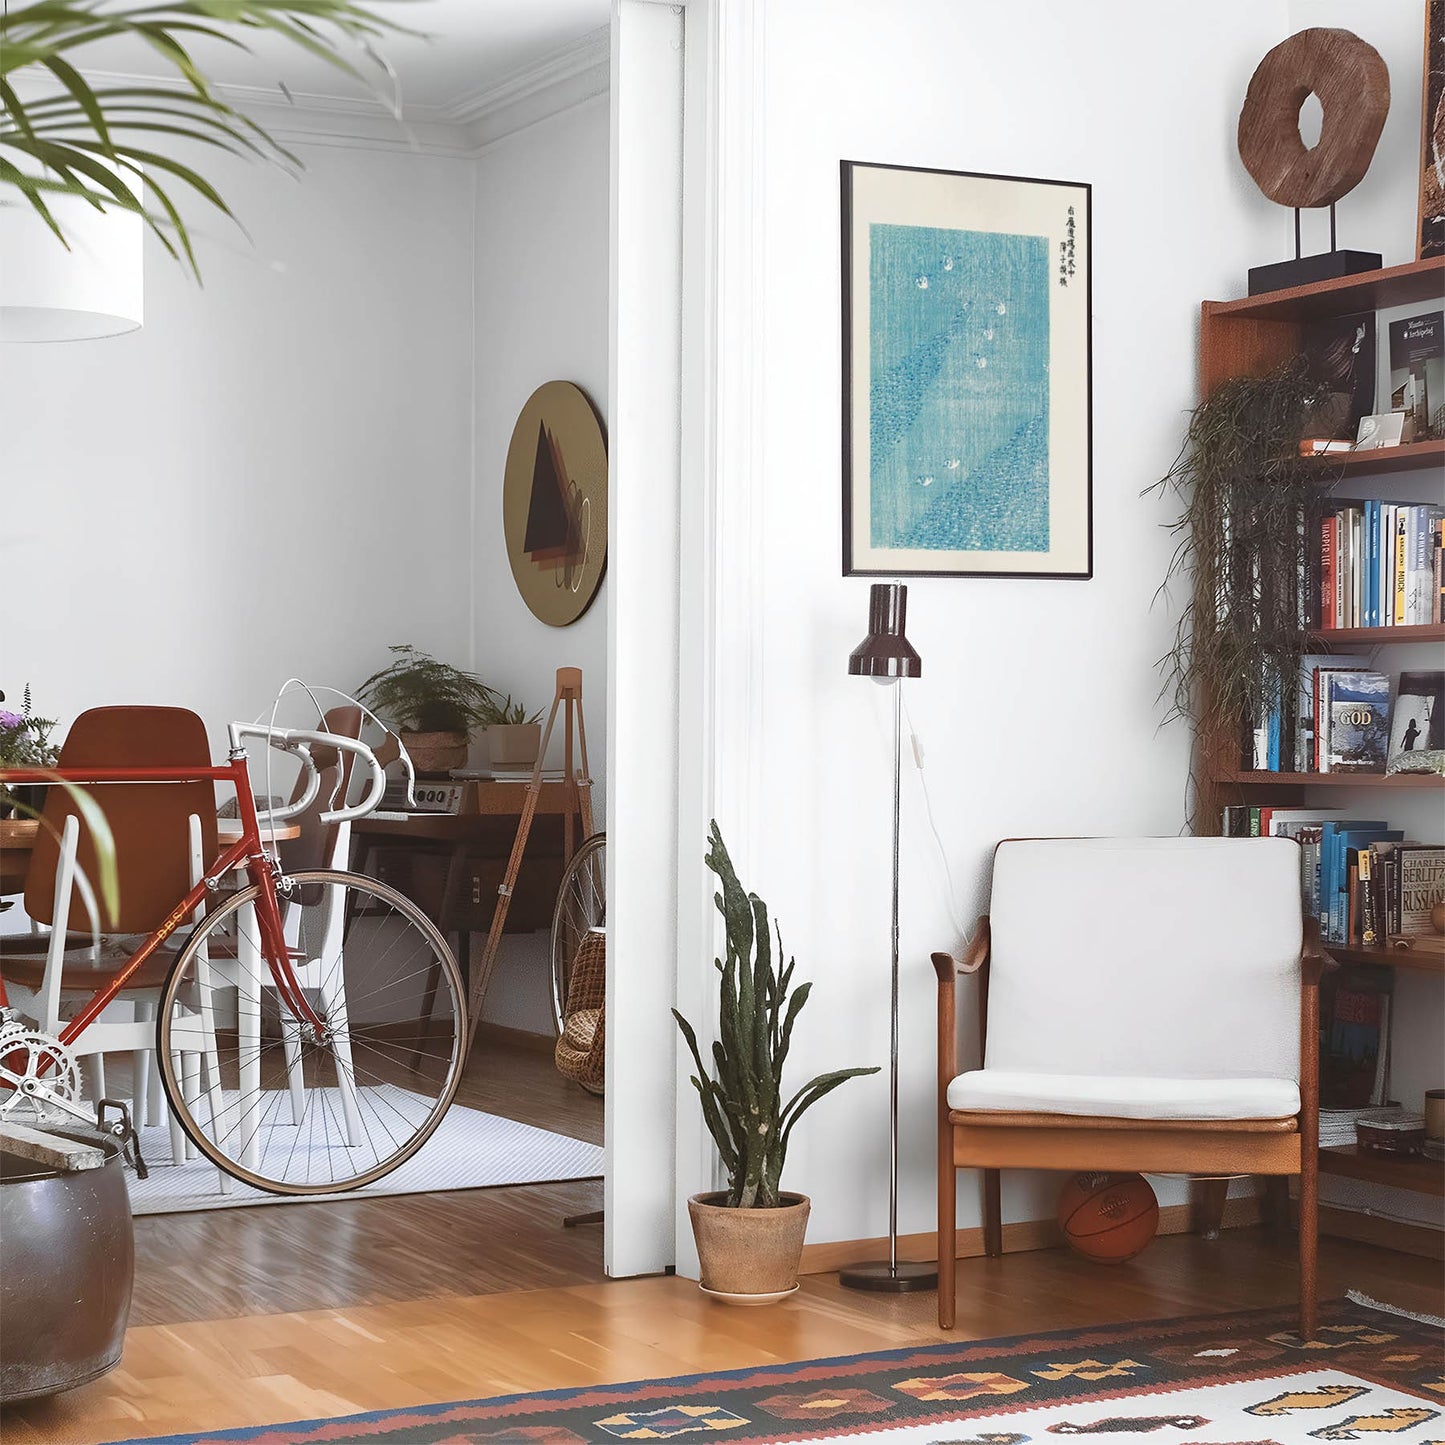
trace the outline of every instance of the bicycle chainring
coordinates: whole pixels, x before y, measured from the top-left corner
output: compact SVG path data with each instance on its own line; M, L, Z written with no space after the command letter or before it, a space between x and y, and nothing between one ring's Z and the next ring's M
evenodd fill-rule
M47 1102L54 1101L72 1104L79 1100L81 1088L80 1073L75 1057L67 1046L49 1034L12 1023L0 1028L0 1116L12 1122L22 1122L27 1118L44 1119L48 1117ZM34 1092L26 1092L26 1080L39 1081Z

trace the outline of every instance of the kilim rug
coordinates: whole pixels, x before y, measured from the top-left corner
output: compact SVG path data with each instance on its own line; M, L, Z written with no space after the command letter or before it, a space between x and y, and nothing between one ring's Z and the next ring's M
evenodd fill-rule
M150 1445L195 1445L230 1442L260 1445L600 1445L626 1440L702 1440L750 1445L863 1440L872 1445L1045 1445L1075 1436L1146 1445L1307 1445L1330 1441L1441 1445L1445 1440L1445 1339L1439 1325L1364 1306L1357 1298L1325 1305L1318 1339L1304 1344L1293 1330L1293 1311L1252 1312L944 1344L708 1375L556 1391L199 1435L176 1435Z

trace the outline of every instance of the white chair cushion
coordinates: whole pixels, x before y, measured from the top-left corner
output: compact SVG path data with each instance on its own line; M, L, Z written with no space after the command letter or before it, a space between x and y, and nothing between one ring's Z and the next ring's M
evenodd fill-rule
M949 1086L946 1099L951 1109L1065 1114L1069 1115L1162 1120L1232 1120L1277 1119L1296 1116L1301 1108L1300 1089L1293 1078L1257 1077L1205 1078L1152 1077L1031 1073L986 1069L958 1075Z
M1008 840L996 849L990 903L992 950L990 967L985 1067L1014 1073L1146 1077L1298 1078L1300 1043L1300 953L1302 925L1298 845L1291 839L1162 838Z

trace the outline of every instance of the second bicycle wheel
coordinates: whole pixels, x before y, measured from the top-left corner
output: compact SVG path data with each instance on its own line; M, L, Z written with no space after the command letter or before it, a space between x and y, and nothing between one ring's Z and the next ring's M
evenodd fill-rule
M262 957L253 886L243 889L206 915L185 944L167 980L158 1012L158 1048L161 1076L171 1107L201 1151L229 1175L274 1194L308 1195L350 1189L378 1180L409 1158L435 1130L457 1090L466 1050L466 994L457 965L440 933L415 905L387 885L347 872L312 870L291 874L278 895L292 967L309 1006L324 1022L320 1030L298 1019L284 1002Z
M563 1031L571 970L579 945L589 930L604 927L606 920L606 834L598 833L587 838L576 851L563 873L554 910L550 942L554 1023L559 1036Z

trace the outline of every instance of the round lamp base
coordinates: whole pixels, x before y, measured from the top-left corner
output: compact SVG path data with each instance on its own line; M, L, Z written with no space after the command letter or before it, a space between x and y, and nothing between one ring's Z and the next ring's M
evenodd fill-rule
M895 1293L914 1292L935 1289L938 1283L938 1266L932 1262L899 1261L894 1267L885 1260L863 1263L843 1268L839 1273L840 1283L849 1288L873 1292Z

